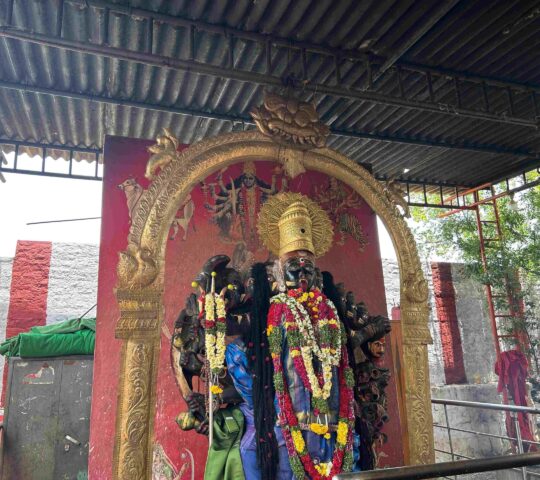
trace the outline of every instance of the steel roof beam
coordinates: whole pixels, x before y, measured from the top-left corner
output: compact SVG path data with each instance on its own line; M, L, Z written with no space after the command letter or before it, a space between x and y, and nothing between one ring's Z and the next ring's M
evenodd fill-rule
M114 47L108 45L76 41L50 35L40 34L10 27L0 27L0 36L51 47L127 61L199 74L279 88L283 88L283 79L269 71L265 74L237 68L232 61L226 66L196 61L192 52L189 60L160 55L153 53ZM490 121L538 129L538 118L531 112L531 118L518 117L508 112L481 111L465 108L461 105L415 99L404 96L393 96L383 92L372 90L372 84L370 80L367 86L352 86L343 83L338 68L340 60L336 55L335 83L329 80L324 83L311 83L307 77L301 86L306 91L359 101L373 102L380 104L478 120ZM308 70L304 67L304 73ZM398 82L400 77L398 70Z
M0 80L0 88L15 90L40 94L49 95L113 105L138 108L182 115L227 121L234 125L239 123L253 125L251 118L238 115L210 112L194 109L182 108L160 104L136 101L114 97L76 92L68 90L56 89L34 85L28 85ZM533 152L521 149L509 149L501 146L460 144L426 139L421 140L414 138L358 131L351 131L339 129L331 129L331 134L337 136L421 146L460 150L486 154L504 154L528 158L535 161L540 161L540 152Z
M221 25L214 24L198 20L189 19L140 8L136 8L103 0L65 0L65 3L75 4L86 8L90 7L99 8L137 18L151 19L179 27L188 28L192 27L198 31L203 31L228 37L234 37L264 44L270 43L277 46L310 52L338 58L365 61L370 61L374 64L383 64L390 59L380 56L373 55L368 52L359 50L343 49L274 35L248 31ZM399 61L399 65L405 68L424 73L428 72L442 75L462 77L472 82L479 83L485 82L491 85L503 88L509 87L518 90L540 92L540 85L534 85L467 73L449 69ZM6 21L7 26L12 22Z
M383 62L375 76L374 80L378 79L409 51L426 33L430 31L432 27L452 9L460 0L446 0L441 2L437 6L436 11L429 16L420 28L415 32L393 53Z

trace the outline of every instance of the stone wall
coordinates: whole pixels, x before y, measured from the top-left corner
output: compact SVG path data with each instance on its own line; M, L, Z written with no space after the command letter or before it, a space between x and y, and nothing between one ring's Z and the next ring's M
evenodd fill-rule
M97 273L99 250L98 245L68 244L41 242L19 241L15 259L0 258L0 342L5 339L6 335L11 336L27 331L33 326L50 324L68 319L81 317L88 311L86 318L95 316L95 307L97 296ZM6 379L4 375L4 357L0 355L0 378L4 377L4 382L0 382L0 398L3 399L2 390Z
M13 258L0 258L0 341L5 340L6 327L9 304L11 280L11 275L13 262ZM0 378L2 378L3 374L5 360L3 356L0 355ZM2 396L3 382L0 382L0 399Z
M428 348L428 354L430 381L432 385L445 385L445 380L443 354L439 325L436 315L436 310L434 301L432 275L431 267L429 263L425 263L423 267L425 277L428 283L429 291L429 302L430 310L428 322L433 342ZM397 260L382 258L388 313L390 317L392 307L399 305L400 299L400 294L399 271Z
M51 268L49 276L49 287L47 301L47 324L54 323L81 316L90 310L87 316L94 317L97 298L97 280L99 253L98 247L94 245L66 243L52 243Z

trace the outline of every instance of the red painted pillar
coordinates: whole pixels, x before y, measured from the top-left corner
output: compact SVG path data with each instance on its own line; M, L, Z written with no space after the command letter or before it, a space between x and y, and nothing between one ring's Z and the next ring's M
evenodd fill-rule
M18 241L12 268L12 276L6 330L6 338L12 337L20 333L28 331L31 327L46 324L47 297L50 265L52 246L51 242ZM7 363L4 371L2 405L4 405L4 397L6 390L7 370Z
M455 292L452 279L451 264L447 263L432 263L432 277L435 301L441 339L446 384L467 383L464 365L463 352L460 332L457 317Z

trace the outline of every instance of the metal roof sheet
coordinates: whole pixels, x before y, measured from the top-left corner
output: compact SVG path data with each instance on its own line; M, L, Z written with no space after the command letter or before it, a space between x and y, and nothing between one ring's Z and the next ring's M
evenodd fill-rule
M57 0L15 0L10 28L93 45L105 45L137 52L147 52L150 42L153 55L185 59L193 47L194 59L203 64L228 66L230 46L218 29L226 27L345 50L388 59L404 50L396 65L417 65L465 72L471 76L486 76L502 82L525 84L524 92L512 91L513 111L507 114L525 118L532 116L529 88L540 88L540 11L537 2L509 0L479 1L453 1L373 0L355 1L305 0L119 1L65 0L59 17ZM0 36L0 141L13 140L101 149L105 133L153 139L165 125L184 143L192 143L206 136L251 127L248 123L250 109L260 104L266 87L257 83L107 57ZM329 145L363 164L370 165L377 176L474 186L528 166L539 164L540 140L538 130L530 126L465 117L447 112L427 111L299 89L293 93L316 103L322 119L337 133L329 138ZM255 40L234 38L234 68L264 74L268 65L263 47ZM311 82L331 84L337 66L331 57L308 51L305 61ZM271 69L274 76L301 75L301 66L296 52L274 45ZM136 13L137 9L220 26L214 33L156 20L149 31L148 19ZM401 87L406 98L426 101L425 74L404 69ZM460 86L460 101L470 109L481 112L484 107L480 83L463 81ZM368 72L345 58L341 61L341 79L349 89L367 82ZM442 106L452 101L455 95L450 75L433 74L433 93ZM374 79L373 90L382 95L400 97L395 68ZM490 109L505 115L508 110L508 89L490 85L488 89ZM115 6L130 7L116 12ZM204 114L223 118L202 118Z

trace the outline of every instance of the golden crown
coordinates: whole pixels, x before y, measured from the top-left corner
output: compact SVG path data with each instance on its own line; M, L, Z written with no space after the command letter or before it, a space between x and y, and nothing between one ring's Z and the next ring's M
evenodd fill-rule
M255 176L256 174L256 167L254 162L252 161L247 161L249 162L245 162L244 165L243 173Z
M271 197L262 207L259 216L258 229L261 240L270 251L276 255L281 256L287 253L299 250L309 251L317 257L324 255L331 246L333 238L333 226L327 214L317 203L305 196L298 193L283 192Z

